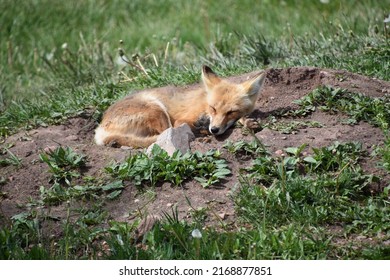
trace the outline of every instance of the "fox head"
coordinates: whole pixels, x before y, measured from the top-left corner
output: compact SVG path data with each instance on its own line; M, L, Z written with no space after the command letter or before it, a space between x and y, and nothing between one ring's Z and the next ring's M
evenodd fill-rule
M202 73L202 79L207 93L208 114L210 118L209 132L215 135L221 135L238 120L243 117L248 115L253 111L255 104L265 80L266 74L262 73L253 79L239 84L232 83L219 77L207 66L203 66Z

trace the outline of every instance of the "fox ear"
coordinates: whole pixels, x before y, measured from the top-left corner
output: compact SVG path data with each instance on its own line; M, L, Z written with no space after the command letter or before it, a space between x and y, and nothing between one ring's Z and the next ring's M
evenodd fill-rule
M248 96L252 96L258 94L264 83L266 77L266 73L263 73L261 74L255 78L245 83L244 84L245 91Z
M213 72L211 68L205 65L202 68L202 79L206 87L206 89L210 89L221 81L221 79Z

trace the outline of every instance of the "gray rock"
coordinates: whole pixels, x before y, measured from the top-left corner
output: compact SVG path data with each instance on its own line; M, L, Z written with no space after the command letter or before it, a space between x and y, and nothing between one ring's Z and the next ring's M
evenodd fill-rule
M150 154L152 147L156 144L166 151L171 156L176 150L180 150L184 154L190 150L190 143L195 137L188 124L183 124L176 128L169 128L159 135L156 142L149 146L146 153Z

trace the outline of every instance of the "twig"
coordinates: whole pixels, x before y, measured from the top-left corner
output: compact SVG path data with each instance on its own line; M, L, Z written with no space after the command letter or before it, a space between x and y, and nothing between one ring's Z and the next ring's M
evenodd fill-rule
M149 76L144 68L140 63L138 57L137 59L140 65L138 65L134 63L133 62L128 60L122 48L119 48L118 51L119 51L119 55L124 62L140 71L148 77L150 77Z

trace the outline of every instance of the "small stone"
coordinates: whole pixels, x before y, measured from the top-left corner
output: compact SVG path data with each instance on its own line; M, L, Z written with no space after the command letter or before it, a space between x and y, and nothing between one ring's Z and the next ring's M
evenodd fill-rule
M223 212L221 213L218 214L218 216L222 219L220 220L225 220L227 216L227 213Z
M148 147L147 152L149 155L155 143L163 149L171 156L176 150L180 150L183 155L190 150L190 143L195 137L188 124L183 124L176 128L169 128L163 132L158 136L157 141Z
M123 150L128 150L133 149L129 146L121 146L120 148Z
M65 140L70 141L79 141L79 137L76 135L70 135L66 137Z
M17 139L22 142L28 141L31 141L33 139L31 137L27 136L22 136Z
M321 71L320 73L320 77L321 79L324 78L324 77L329 75L329 73L325 71Z
M46 147L45 147L43 151L46 153L51 153L56 150L58 146L48 146Z
M25 153L25 157L28 157L34 153L32 151L28 151Z

